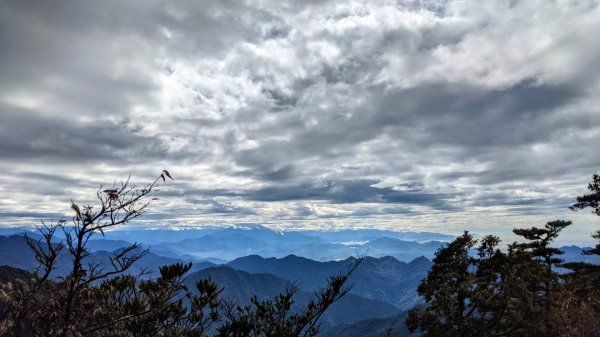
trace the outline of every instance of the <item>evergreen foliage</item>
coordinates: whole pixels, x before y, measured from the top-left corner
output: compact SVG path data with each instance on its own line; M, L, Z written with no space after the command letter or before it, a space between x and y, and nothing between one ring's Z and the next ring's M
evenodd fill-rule
M521 237L522 241L509 244L505 250L500 250L500 238L489 235L477 241L467 232L436 253L431 270L419 286L418 291L428 304L424 309L412 309L405 321L410 331L421 331L425 337L448 336L464 337L475 336L587 336L600 336L600 289L600 266L583 263L565 263L558 257L563 253L550 245L563 229L571 225L570 221L557 220L549 222L542 228L535 227L514 229L514 233ZM577 203L570 207L573 211L589 207L593 208L595 214L600 215L600 177L595 173L589 188L593 194L577 197ZM571 272L559 274L556 267L569 268ZM599 254L600 245L597 246L586 254ZM600 230L592 236L600 240Z

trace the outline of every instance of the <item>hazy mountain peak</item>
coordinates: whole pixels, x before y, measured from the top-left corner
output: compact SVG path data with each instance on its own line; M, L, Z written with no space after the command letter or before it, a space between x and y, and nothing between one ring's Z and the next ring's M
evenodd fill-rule
M432 261L427 258L423 256L422 256L415 259L408 263L408 265L412 266L421 265L431 265L432 263Z

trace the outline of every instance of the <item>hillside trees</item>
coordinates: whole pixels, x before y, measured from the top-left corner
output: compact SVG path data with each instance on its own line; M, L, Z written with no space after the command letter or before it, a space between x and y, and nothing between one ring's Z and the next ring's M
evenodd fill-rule
M600 266L588 263L579 262L562 265L574 272L565 275L565 286L553 318L554 322L561 322L555 325L561 336L600 336ZM594 174L588 188L591 193L578 196L570 209L576 211L591 208L593 214L600 216L600 178L599 174ZM594 247L583 253L589 255L600 255L600 230L596 230L591 236L598 241Z
M39 266L33 273L5 284L0 290L0 302L4 306L0 320L0 336L94 337L123 336L184 336L255 337L314 336L319 330L319 319L329 306L348 292L347 281L361 260L346 272L330 278L328 283L307 306L296 311L291 310L297 288L293 288L273 299L260 301L254 297L251 306L240 308L225 301L219 296L222 290L212 280L198 280L193 290L186 287L183 281L192 264L178 264L160 267L160 275L153 279L127 273L131 266L146 255L147 251L136 243L114 252L107 264L91 263L88 258L91 254L86 244L92 237L104 234L105 230L127 223L141 216L155 198L151 197L157 189L159 181L171 177L168 171L164 171L150 184L140 187L130 184L129 179L97 192L97 206L80 206L72 201L71 208L74 214L70 221L62 220L48 225L44 223L38 228L41 236L38 240L28 238L28 244L34 252ZM70 271L66 277L54 279L50 276L60 258L70 261Z
M424 336L556 336L551 319L555 312L555 307L564 287L558 273L552 267L563 261L555 257L556 251L549 246L561 230L571 223L562 221L548 222L544 228L517 229L515 233L524 237L527 242L510 244L504 252L499 247L500 240L494 236L487 236L477 241L467 232L436 253L434 264L427 277L419 286L418 291L424 298L428 305L425 309L411 311L407 320L407 325L411 331L421 330Z
M407 327L412 331L420 330L425 337L440 336L581 336L600 336L600 266L584 263L564 263L559 257L562 252L551 245L563 229L571 225L569 221L556 220L549 222L542 228L534 227L512 231L523 240L508 245L504 251L499 248L500 239L489 235L477 241L467 232L436 253L433 266L428 275L421 283L418 289L419 294L424 297L427 305L424 309L415 309L410 312L406 321ZM578 197L571 210L579 210L590 207L596 215L600 215L600 178L596 173L588 188L593 193ZM585 254L598 254L600 250L599 244ZM556 267L570 268L572 272L558 273ZM595 239L600 239L600 230L592 234Z
M433 266L428 275L419 286L418 291L424 298L428 305L424 310L415 309L410 312L406 322L410 331L421 330L424 336L501 336L505 335L516 336L535 336L529 332L536 332L535 320L530 319L540 315L541 308L535 304L538 292L543 287L537 281L537 276L543 272L541 265L534 263L521 249L511 249L506 253L499 250L499 238L489 235L478 242L466 231L464 234L436 253ZM473 248L477 254L471 254Z

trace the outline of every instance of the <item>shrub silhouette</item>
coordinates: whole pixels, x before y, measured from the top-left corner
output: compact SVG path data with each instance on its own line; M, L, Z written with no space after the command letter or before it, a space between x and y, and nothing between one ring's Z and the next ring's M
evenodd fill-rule
M192 265L179 263L161 267L159 277L145 280L143 274L133 275L124 273L148 252L137 242L115 252L109 259L109 269L100 263L90 263L87 258L91 253L86 244L94 236L103 235L105 230L128 223L144 214L147 208L157 198L151 198L161 180L173 179L166 169L152 183L139 187L131 184L129 178L108 188L100 187L96 195L98 204L94 206L81 206L72 201L71 208L74 214L69 222L63 219L49 225L42 223L38 228L41 238L37 240L26 238L40 266L32 273L18 273L13 282L5 283L0 291L0 302L4 308L0 313L0 335L17 337L42 336L56 337L111 336L163 336L276 337L315 336L319 329L318 320L328 307L348 292L347 280L360 263L360 259L345 273L330 277L328 284L315 294L315 298L299 310L292 310L293 298L298 289L293 287L271 300L252 299L252 305L240 308L220 298L221 288L212 280L199 280L194 291L185 286L183 280ZM66 255L71 263L69 275L56 279L50 277L59 257ZM65 238L59 241L57 233L61 233Z

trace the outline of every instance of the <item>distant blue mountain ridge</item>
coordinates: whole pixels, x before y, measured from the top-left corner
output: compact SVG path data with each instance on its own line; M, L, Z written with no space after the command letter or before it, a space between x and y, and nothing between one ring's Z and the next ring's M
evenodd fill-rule
M209 261L193 260L193 269L186 277L188 285L193 285L196 280L209 277L224 288L222 295L242 306L249 303L250 296L255 295L263 299L270 298L294 284L301 288L295 298L295 303L300 306L307 303L317 290L326 286L328 277L344 272L356 262L353 257L338 261L320 262L293 255L282 258L264 258L252 255L219 265ZM351 292L340 301L330 308L322 320L323 328L330 328L342 324L351 324L367 319L383 318L396 315L420 301L416 293L416 285L426 274L431 264L429 260L423 257L417 259L410 263L402 262L390 256L379 258L365 257L362 263L353 275L349 285L353 286ZM35 258L22 233L9 236L0 236L0 266L7 266L33 271L36 266ZM128 245L128 242L122 240L101 239L90 241L89 247L93 252L82 262L98 263L105 268L109 268L108 262L110 255ZM191 262L184 256L179 258L157 255L152 251L142 258L128 272L132 274L138 274L143 270L152 272L149 276L156 276L160 266L180 262ZM71 260L69 254L61 254L52 277L56 278L66 275L70 269ZM228 233L214 236L217 238L247 239L236 233ZM8 269L0 267L0 272ZM37 235L29 233L30 238ZM206 236L198 239L207 240Z
M133 242L141 243L155 254L160 256L189 261L209 261L219 265L240 257L251 255L282 258L289 255L295 255L319 261L343 260L350 256L365 255L376 257L392 256L401 261L409 262L421 256L432 259L436 251L454 238L450 235L428 232L393 231L369 229L330 231L290 231L280 232L257 225L247 225L234 228L202 228L177 230L161 229L141 229L108 231L104 237L99 236L88 243L92 251L113 251L126 246ZM563 258L568 261L579 261L597 263L598 257L581 254L582 248L575 246L565 246ZM25 232L34 237L38 233L22 228L0 228L0 234L5 236Z
M134 265L128 273L135 274L150 270L148 277L156 276L160 266L180 262L193 262L193 268L187 276L187 282L191 285L198 279L210 277L224 288L223 296L242 305L247 304L250 295L256 294L260 298L269 298L293 284L300 288L297 298L297 304L305 303L315 291L326 285L328 277L344 272L360 257L363 261L350 280L351 290L349 295L333 307L323 319L325 337L334 331L350 336L349 331L372 331L374 336L379 336L382 329L404 317L406 310L423 303L417 292L418 283L426 276L432 264L431 259L437 250L445 245L449 237L442 234L367 230L331 232L279 232L260 227L242 228L179 230L135 230L113 231L88 242L91 253L86 262L97 263L107 268L110 255L136 241L150 248L150 252ZM32 271L36 265L35 257L23 237L24 230L4 230L0 240L0 264ZM567 246L560 248L564 253L561 257L567 261L580 261L600 264L600 256L582 255L583 249L576 246ZM62 254L52 277L66 275L72 262L67 254ZM394 329L404 337L403 322ZM27 236L38 238L39 234L28 230Z
M266 257L283 257L292 254L320 261L339 260L355 255L367 255L378 257L389 255L403 261L409 261L421 256L431 258L436 250L454 237L445 234L422 232L399 232L369 229L362 230L322 231L290 231L280 232L254 225L236 228L207 228L176 230L163 229L149 230L117 230L107 232L105 236L90 241L90 247L94 250L105 250L110 251L125 246L130 242L138 242L151 249L153 253L167 257L222 262L249 255L260 255ZM9 235L17 233L23 233L26 229L0 229L0 235ZM35 235L35 232L29 231L30 235Z

